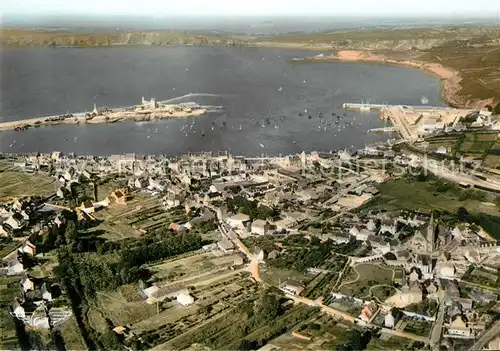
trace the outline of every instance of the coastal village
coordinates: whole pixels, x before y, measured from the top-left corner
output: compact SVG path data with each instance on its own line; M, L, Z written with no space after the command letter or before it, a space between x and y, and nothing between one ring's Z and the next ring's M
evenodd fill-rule
M498 214L500 185L499 160L494 152L482 158L480 166L473 143L487 143L492 151L498 149L498 122L491 111L417 111L400 106L388 115L405 139L365 147L358 151L308 152L282 157L240 157L227 153L199 152L178 157L126 154L105 157L68 154L2 154L2 203L0 210L2 315L5 341L14 340L16 327L43 344L48 332L57 332L69 348L185 349L196 343L212 349L226 348L271 350L324 348L333 344L358 345L352 340L368 337L368 347L418 349L498 349L500 326L498 318L498 224L486 216ZM420 197L431 184L435 207L403 207L398 202ZM399 187L390 197L385 191ZM91 324L95 335L85 331ZM267 313L277 313L270 321Z

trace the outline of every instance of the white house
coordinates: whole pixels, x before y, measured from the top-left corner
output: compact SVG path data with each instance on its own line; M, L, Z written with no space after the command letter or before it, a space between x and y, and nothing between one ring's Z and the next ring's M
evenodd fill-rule
M20 282L21 286L23 291L26 292L30 290L34 291L34 282L27 277L24 277Z
M51 292L48 289L46 283L43 283L41 287L42 296L42 300L43 299L50 302L51 300L52 302L52 296Z
M470 327L468 327L467 323L463 318L461 315L457 315L451 323L448 329L448 333L451 335L461 336L464 337L468 337L471 335L471 331Z
M194 299L193 297L188 294L190 293L181 292L177 297L177 302L183 306L188 306L194 303Z
M266 235L267 233L267 229L268 227L266 221L262 220L256 220L252 222L251 229L251 233L253 234L262 235Z
M240 213L226 219L226 221L231 227L232 228L236 228L241 230L245 230L245 224L250 220L249 216L245 214Z
M28 240L26 240L20 250L22 252L27 254L31 256L35 256L36 254L36 246L33 244Z
M25 318L25 311L17 299L15 299L12 305L13 312L15 316L19 319L21 319Z
M21 213L17 212L16 212L5 221L6 226L7 225L14 230L20 229L24 227L27 223L26 219L24 217Z
M395 320L394 316L393 316L391 311L389 311L389 313L385 316L384 321L384 323L385 327L393 329L395 325Z
M10 275L16 275L21 273L24 271L24 267L23 266L17 259L17 257L13 260L8 262L7 274Z
M439 263L438 268L439 276L445 278L453 278L455 275L455 268L452 262L448 261L447 262L443 262Z

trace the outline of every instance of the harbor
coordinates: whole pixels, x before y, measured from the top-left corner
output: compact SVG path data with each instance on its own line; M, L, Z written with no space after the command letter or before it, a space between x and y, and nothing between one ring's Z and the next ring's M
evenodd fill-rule
M356 110L368 112L372 111L376 111L380 113L380 118L390 123L392 127L372 128L368 132L373 133L396 132L400 134L402 138L411 141L442 131L446 132L459 131L463 128L462 120L468 116L475 115L479 116L477 121L473 125L474 128L497 128L497 123L492 119L491 112L486 110L472 109L458 109L449 107L433 106L419 106L357 103L351 103L347 102L342 105L345 110Z

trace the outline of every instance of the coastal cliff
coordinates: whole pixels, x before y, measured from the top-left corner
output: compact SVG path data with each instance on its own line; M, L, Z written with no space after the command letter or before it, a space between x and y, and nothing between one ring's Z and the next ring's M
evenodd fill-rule
M121 46L143 45L158 46L191 46L214 45L224 46L227 45L239 45L243 43L241 40L213 35L199 35L171 32L129 32L107 33L75 33L60 31L47 31L16 29L4 29L0 34L1 44L7 46L36 46L59 47L98 47Z

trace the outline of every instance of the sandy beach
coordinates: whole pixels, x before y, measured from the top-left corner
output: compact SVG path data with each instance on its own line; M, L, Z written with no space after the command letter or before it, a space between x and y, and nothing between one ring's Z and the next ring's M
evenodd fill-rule
M483 100L464 101L459 94L461 87L460 83L462 79L458 72L442 65L437 63L431 63L415 60L398 60L392 59L383 55L379 55L364 51L348 50L342 50L337 52L336 56L318 56L308 59L312 60L331 61L360 62L367 62L398 65L421 70L437 77L441 80L442 99L450 106L458 108L483 108L487 105L493 103L493 99Z

